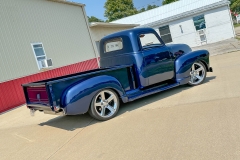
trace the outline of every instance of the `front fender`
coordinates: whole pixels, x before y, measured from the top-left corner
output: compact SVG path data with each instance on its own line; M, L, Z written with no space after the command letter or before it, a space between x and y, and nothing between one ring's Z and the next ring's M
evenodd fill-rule
M104 88L115 89L113 90L117 91L120 96L119 98L122 98L125 93L125 92L122 86L119 81L115 78L110 76L102 75L103 76L98 76L87 79L83 81L79 82L72 86L67 89L66 90L63 94L61 100L62 107L65 108L66 114L68 115L72 115L83 114L87 112L89 108L91 101L95 94Z
M190 74L191 68L194 62L199 61L203 62L208 72L209 66L209 52L206 50L197 50L199 51L195 51L188 53L187 53L179 57L175 62L175 66L176 80L181 84L185 84L189 82L190 78Z

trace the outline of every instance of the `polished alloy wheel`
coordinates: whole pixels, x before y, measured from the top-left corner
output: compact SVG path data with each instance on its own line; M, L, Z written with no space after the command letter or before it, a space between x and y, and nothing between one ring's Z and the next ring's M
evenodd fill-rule
M197 85L201 83L202 83L206 76L206 70L203 64L201 63L195 62L192 66L190 74L191 78L189 82L190 85Z
M103 90L95 96L94 102L93 106L95 110L98 115L99 116L103 118L109 118L114 115L117 111L117 109L119 105L119 99L118 101L117 95L110 90Z

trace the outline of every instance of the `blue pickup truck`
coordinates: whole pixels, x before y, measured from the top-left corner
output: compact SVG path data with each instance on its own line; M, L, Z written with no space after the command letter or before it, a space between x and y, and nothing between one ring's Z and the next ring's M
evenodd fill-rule
M212 72L212 68L209 65L209 52L205 50L192 51L188 45L182 44L173 44L165 45L155 30L148 28L136 28L115 33L104 37L100 42L100 68L93 70L31 83L22 85L26 99L27 107L33 112L37 110L48 114L67 115L75 115L88 113L94 118L98 120L107 120L113 118L117 113L121 103L126 103L146 96L173 88L182 85L188 84L194 86L201 84L205 80L207 72Z

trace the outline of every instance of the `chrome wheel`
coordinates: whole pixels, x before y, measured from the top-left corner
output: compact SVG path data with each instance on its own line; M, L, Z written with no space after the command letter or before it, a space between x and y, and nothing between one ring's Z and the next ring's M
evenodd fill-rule
M201 83L202 83L206 76L206 70L204 65L200 62L195 62L192 66L190 74L191 78L189 82L190 85L197 85Z
M119 101L117 95L111 90L104 90L100 92L95 96L93 104L94 109L98 116L102 118L109 118L113 117L118 110L119 105Z

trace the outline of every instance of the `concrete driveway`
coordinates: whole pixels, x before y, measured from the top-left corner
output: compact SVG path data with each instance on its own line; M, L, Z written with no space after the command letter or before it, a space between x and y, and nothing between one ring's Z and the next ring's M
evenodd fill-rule
M141 160L168 160L172 159L181 160L196 160L200 159L213 160L225 160L240 159L240 69L240 52L233 53L225 54L211 57L211 65L214 69L214 73L209 73L205 83L196 87L183 86L144 98L122 106L117 117L111 120L104 122L99 122L94 120L87 115L75 116L68 116L60 117L38 113L32 118L29 114L29 110L24 106L4 114L0 115L0 160L18 159L41 160L46 159L95 160L93 159L106 160Z
M238 28L235 28L236 38L233 38L221 41L215 43L211 43L209 44L196 47L191 48L194 50L198 50L205 49L209 51L211 55L216 55L223 54L231 52L240 51L240 27L236 27Z

